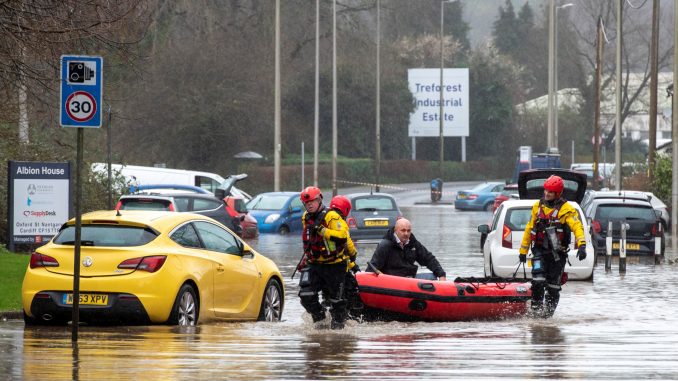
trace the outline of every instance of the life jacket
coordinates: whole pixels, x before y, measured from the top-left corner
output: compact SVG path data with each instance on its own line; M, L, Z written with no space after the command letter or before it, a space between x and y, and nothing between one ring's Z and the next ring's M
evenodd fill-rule
M569 226L561 222L558 216L561 208L566 202L562 197L556 201L552 211L547 214L544 209L544 199L540 200L539 204L537 217L530 233L532 242L534 242L534 246L550 250L555 248L558 252L570 245L571 233ZM552 248L550 242L547 237L546 228L555 226L556 234L560 247Z
M341 262L345 259L344 250L346 246L347 239L337 239L333 237L328 240L318 233L317 228L321 226L328 228L327 222L325 219L329 209L323 208L322 210L312 215L307 212L304 216L304 223L305 229L302 234L302 239L304 247L304 251L312 262L331 263Z

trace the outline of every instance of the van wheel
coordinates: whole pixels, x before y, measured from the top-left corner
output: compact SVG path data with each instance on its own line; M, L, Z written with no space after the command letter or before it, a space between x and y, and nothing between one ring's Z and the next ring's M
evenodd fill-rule
M285 235L289 233L290 231L289 227L288 227L285 225L284 225L280 227L278 232L279 232L280 235Z
M197 325L198 317L199 305L194 288L188 284L184 284L180 289L175 300L170 316L167 323L171 325L188 326L193 326Z

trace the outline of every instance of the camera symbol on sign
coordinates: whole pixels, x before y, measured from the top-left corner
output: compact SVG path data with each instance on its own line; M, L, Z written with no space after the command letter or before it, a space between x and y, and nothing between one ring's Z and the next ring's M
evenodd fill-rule
M95 76L95 68L96 64L95 62L77 61L72 61L68 63L68 83L87 84L95 84L96 79Z

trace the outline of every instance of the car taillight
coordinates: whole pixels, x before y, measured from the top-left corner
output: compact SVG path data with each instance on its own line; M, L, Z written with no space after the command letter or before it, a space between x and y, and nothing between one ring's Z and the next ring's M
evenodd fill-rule
M512 249L512 240L511 242L512 236L512 231L505 225L504 224L502 235L502 247Z
M351 217L349 217L347 221L349 228L356 228L357 226L357 224L355 218Z
M58 267L59 265L58 261L55 258L35 252L32 252L30 260L30 268L47 267Z
M651 230L651 235L655 237L658 236L658 223L654 224L653 223Z
M116 205L115 210L117 211L121 209L122 207L122 201L118 201L118 203Z
M598 234L601 233L601 226L600 222L596 220L592 220L591 224L592 224L593 231Z
M476 194L469 194L467 197L467 199L473 200L477 198L479 196Z
M150 272L152 273L158 271L163 265L166 259L166 256L151 256L147 257L141 257L129 259L122 262L118 265L118 268L123 269L133 269Z

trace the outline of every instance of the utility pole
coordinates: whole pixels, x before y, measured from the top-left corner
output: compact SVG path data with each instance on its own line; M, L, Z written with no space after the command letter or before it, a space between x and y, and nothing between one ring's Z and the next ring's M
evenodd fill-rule
M678 227L678 201L678 119L672 110L672 184L671 217L673 222L671 225L672 261L676 260L678 252L678 241L677 237ZM678 74L678 16L674 20L674 52L673 75L675 79ZM674 79L674 90L672 98L672 109L673 110L678 110L678 97L675 90L678 84ZM678 15L678 0L674 0L674 14Z
M650 56L651 61L650 68L651 72L650 83L650 102L649 121L648 166L648 179L651 183L654 178L655 155L656 149L657 114L658 70L658 46L659 24L659 0L653 0L652 27L651 47Z
M281 105L280 82L280 0L276 0L275 7L275 64L274 75L275 79L274 92L274 173L274 191L280 191L281 150Z
M375 112L376 116L375 127L375 142L376 146L375 155L375 168L376 180L375 188L376 192L380 192L380 178L381 156L380 122L380 37L380 0L377 0L377 29L376 38L377 42L376 63L376 108Z
M594 143L593 160L594 164L593 183L594 190L601 186L598 184L599 174L600 129L600 105L601 89L600 91L602 72L602 62L604 42L602 17L599 17L597 27L597 43L596 66L595 89L595 103L594 126Z
M336 0L333 0L333 22L332 45L332 121L332 195L333 197L337 195L337 138L337 85L336 50L336 35L337 31L336 24Z
M616 83L615 96L616 102L615 133L615 190L621 190L622 184L622 172L621 149L622 132L621 109L622 96L621 95L621 68L622 30L622 12L623 0L617 0L616 24L617 28L616 55Z
M555 74L555 7L555 0L549 0L549 19L548 68L548 110L547 133L547 152L551 152L553 148L557 147L557 142L555 142L555 127L554 90L555 82L554 78Z

